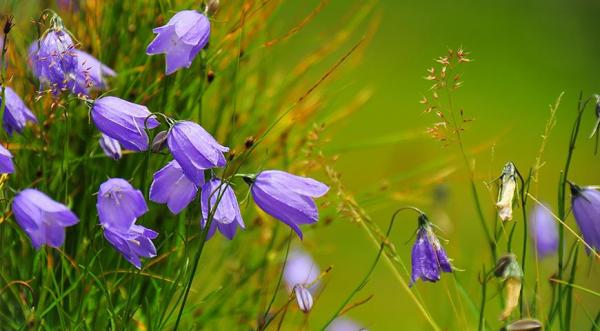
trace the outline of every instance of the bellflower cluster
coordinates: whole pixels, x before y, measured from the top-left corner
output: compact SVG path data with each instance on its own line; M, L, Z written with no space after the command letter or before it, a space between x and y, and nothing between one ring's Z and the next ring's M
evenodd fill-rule
M433 230L430 222L425 214L420 214L418 220L419 224L417 232L417 238L413 246L411 255L412 269L410 287L419 279L430 282L436 282L440 280L442 272L452 272L452 266L448 257Z
M17 94L9 87L5 87L4 92L6 100L5 109L3 116L3 129L12 137L13 132L22 133L28 121L29 122L36 123L38 122L36 117ZM0 103L2 102L2 98L0 94Z
M572 199L571 201L573 213L578 226L586 243L596 251L600 250L600 192L594 188L588 187L581 187L572 183L568 183L570 184Z
M42 245L46 245L57 248L63 245L65 237L65 228L79 223L79 218L64 205L53 200L45 194L35 189L25 189L17 194L14 199L12 204L12 208L16 221L29 237L35 249L39 249Z
M140 257L150 258L156 256L156 249L152 241L158 236L157 232L139 225L135 224L136 220L148 211L148 208L141 192L133 187L126 180L119 178L112 178L101 184L98 194L97 205L97 209L100 223L104 231L104 235L111 245L115 247L122 255L129 262L139 269L141 265Z

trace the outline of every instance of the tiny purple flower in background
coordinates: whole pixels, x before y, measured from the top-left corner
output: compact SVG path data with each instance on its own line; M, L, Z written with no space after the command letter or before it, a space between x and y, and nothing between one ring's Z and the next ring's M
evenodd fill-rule
M97 201L97 207L100 224L106 228L117 229L121 232L128 230L137 218L149 211L141 191L134 188L130 183L123 179L119 178L111 178L100 185Z
M205 47L208 42L210 34L210 22L206 16L194 10L185 10L179 12L172 17L166 25L153 29L153 32L158 35L148 46L146 51L147 55L166 54L166 74L168 75L184 67L189 68L200 50Z
M108 242L120 252L125 259L139 269L141 268L141 262L140 257L151 258L156 256L156 249L152 241L154 239L158 236L158 233L152 230L136 224L132 224L130 228L125 230L115 229L108 227L104 227L104 235Z
M32 244L35 249L39 249L44 244L56 248L63 245L65 237L65 227L71 226L77 224L79 220L76 215L72 212L64 205L53 200L45 194L35 189L25 189L16 195L12 204L12 209L16 220L20 227L24 230L31 240Z
M166 203L169 209L173 214L177 214L182 210L187 207L190 202L194 199L198 191L198 187L184 174L182 169L176 160L172 160L164 167L155 173L153 177L154 178L150 188L150 200L159 203ZM205 182L203 180L201 184Z
M534 242L539 257L542 258L555 254L557 252L559 240L557 225L552 215L546 207L539 204L536 204L530 217L530 234Z
M417 233L417 238L412 249L411 257L412 269L410 287L419 279L422 279L423 281L436 282L441 279L441 272L452 272L452 267L444 249L441 245L431 226L430 222L425 214L419 215L419 225Z
M160 124L155 118L149 117L151 114L147 107L126 101L116 97L108 96L94 100L91 112L91 117L97 128L104 134L119 141L124 148L135 151L145 151L148 147L149 139L145 129L145 124L149 130L156 127Z
M77 56L78 66L76 74L76 79L79 89L87 91L90 88L106 88L105 76L115 77L117 73L101 62L93 56L83 51L75 49L74 52Z
M103 151L105 155L114 159L115 160L119 160L122 156L122 152L121 147L118 141L102 133L99 140L99 144Z
M572 208L575 219L586 243L595 250L600 250L600 192L594 188L584 187L580 187L574 184L569 183L571 187L572 201Z
M223 182L219 179L211 179L202 186L201 198L202 202L201 206L202 210L201 228L205 227L210 213L213 212L213 218L207 235L207 239L212 238L217 228L227 239L232 240L238 227L245 228L235 193L229 184Z
M318 287L318 279L320 272L319 268L313 260L311 256L305 252L295 248L288 256L288 259L285 265L283 276L288 291L294 291L298 306L303 312L309 312L313 305L313 295L316 291Z
M343 317L337 317L326 329L326 331L367 331L367 329L361 326L355 322L347 318Z
M167 139L167 143L170 151L181 167L188 178L197 185L201 185L204 179L204 170L206 169L225 166L226 160L223 153L228 152L229 148L221 145L203 128L199 125L193 122L187 121L179 121L169 131Z
M59 29L53 29L45 34L40 41L34 42L29 49L29 62L34 75L38 78L43 85L47 85L52 89L53 93L57 94L62 90L68 90L77 93L85 93L76 83L76 75L78 63L75 51L75 46L71 38L66 31Z
M263 171L254 178L246 178L246 180L251 182L251 192L255 202L263 211L288 225L302 238L302 233L298 225L316 223L318 220L318 210L316 205L312 198L317 198L322 196L329 190L328 186L313 179L294 175L282 171L274 170Z
M24 103L20 97L9 87L5 87L4 91L6 99L6 104L3 116L3 128L10 136L15 131L22 134L27 122L37 123L37 119L35 116ZM1 94L0 96L0 103L1 101Z
M0 174L7 174L14 173L14 165L12 159L13 157L9 150L4 147L4 146L0 144Z

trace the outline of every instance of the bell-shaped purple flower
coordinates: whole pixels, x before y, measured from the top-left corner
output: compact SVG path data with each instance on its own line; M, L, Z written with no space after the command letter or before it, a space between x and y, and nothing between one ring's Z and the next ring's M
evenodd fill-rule
M149 139L145 130L157 127L159 123L156 119L152 117L147 107L126 101L116 97L108 96L94 100L91 112L91 117L97 128L104 134L119 141L124 148L135 151L145 151L148 147Z
M238 227L244 229L245 227L239 208L236 196L231 186L219 179L211 179L202 186L201 199L202 203L201 205L202 213L201 228L205 227L210 214L212 214L212 221L207 235L207 239L212 238L217 228L227 239L232 240Z
M542 258L555 254L557 251L559 242L559 238L557 225L552 215L546 206L536 204L530 217L530 234L535 245L539 257Z
M118 141L102 133L99 140L99 144L105 155L114 159L115 160L119 160L122 156L122 152L121 147Z
M167 144L172 154L179 164L188 178L197 185L201 185L204 179L204 170L206 169L225 166L226 160L223 153L228 152L229 148L220 145L206 130L196 123L188 121L179 121L169 131L167 139Z
M100 223L103 227L113 229L114 232L126 233L136 220L148 211L148 208L141 191L134 188L130 183L123 179L119 178L111 178L100 185L97 201L97 209Z
M14 131L22 133L28 121L29 122L38 123L37 119L35 116L16 93L9 87L5 87L5 92L6 101L5 110L3 116L3 129L10 135L12 135ZM2 99L0 94L0 103Z
M575 219L586 243L596 251L600 250L600 192L594 188L584 187L580 187L574 184L570 183L571 187L572 201L572 208Z
M244 178L252 183L251 192L255 202L263 211L288 225L302 238L302 233L298 225L316 223L318 220L318 210L316 205L312 198L317 198L322 196L329 190L328 186L313 179L304 177L296 176L282 171L274 170L263 171L254 178Z
M419 279L422 279L423 281L436 282L441 279L441 272L452 272L452 267L449 259L445 251L441 245L430 224L425 214L419 215L419 227L417 233L417 238L412 249L411 259L412 261L412 269L410 287Z
M0 174L7 174L14 173L14 165L12 159L13 157L9 150L4 147L4 146L0 144Z
M172 160L164 167L155 173L153 177L153 181L150 188L150 200L159 203L166 203L169 209L173 214L177 214L188 206L188 205L195 197L198 191L198 186L191 181L183 172L181 167L176 160ZM201 184L205 183L203 179Z
M64 243L65 235L65 227L76 225L79 221L78 217L64 205L53 200L45 194L35 189L25 189L16 195L12 204L12 209L16 220L20 227L24 230L31 240L33 247L38 250L44 244L53 247L60 247Z
M105 88L106 86L105 76L116 76L116 72L101 62L93 56L83 51L75 49L74 52L77 57L78 65L76 73L76 81L80 89L86 91L90 88Z
M185 10L179 12L172 17L166 25L153 29L153 32L157 35L153 41L148 45L146 53L150 55L160 54L164 53L166 56L166 74L168 75L184 67L189 68L200 50L205 47L208 42L210 34L210 22L206 16L194 10Z
M29 61L33 74L39 79L42 84L50 87L55 94L63 90L68 90L77 93L85 93L76 83L76 75L78 63L75 51L75 46L70 36L62 29L53 29L46 33L41 40L34 42L29 49Z
M136 224L132 224L128 229L111 228L110 226L104 226L104 235L108 242L120 252L125 259L139 269L141 268L141 262L140 257L149 258L156 256L156 249L152 241L154 239L158 236L158 233L152 230Z

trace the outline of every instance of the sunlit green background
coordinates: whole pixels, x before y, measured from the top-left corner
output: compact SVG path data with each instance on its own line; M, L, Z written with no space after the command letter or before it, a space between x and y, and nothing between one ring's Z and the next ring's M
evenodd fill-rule
M328 145L331 154L340 153L338 165L348 188L367 202L368 198L360 193L376 191L382 183L389 182L389 191L408 194L444 167L453 167L458 170L445 181L449 186L449 199L444 207L452 226L444 235L448 239L447 248L457 267L466 270L457 274L474 301L479 304L480 296L477 276L483 264L488 262L487 251L468 188L467 177L456 145L444 147L423 133L410 140L401 140L405 133L421 133L437 119L431 114L424 114L418 102L430 86L423 78L438 56L444 55L447 49L463 47L474 61L464 67L464 87L457 94L456 103L473 121L464 135L467 148L486 146L475 157L480 192L490 221L493 214L493 203L482 183L499 175L503 164L511 159L525 174L534 163L550 108L561 92L565 92L557 117L558 123L549 140L539 183L531 192L552 205L556 205L556 188L560 169L564 166L568 141L580 90L587 96L600 91L600 43L598 39L600 3L593 1L516 1L488 2L459 0L455 1L380 1L376 11L381 19L380 28L368 44L361 64L351 73L346 85L340 84L339 101L348 100L363 86L372 87L374 93L367 105L352 117L327 131L333 141ZM359 283L375 255L375 249L358 225L338 220L334 224L311 233L306 244L315 253L322 268L334 265L325 290L317 302L313 317L319 325L350 289ZM349 315L372 330L428 330L427 325L405 293L395 281L389 269L382 262L366 288L355 300L374 295L369 302L351 311ZM572 167L571 180L583 184L600 184L599 161L593 154L594 143L587 139L595 120L591 107L587 111ZM459 329L447 293L456 291L451 281L435 284L418 284L417 288L440 325ZM319 30L349 8L348 1L338 0L330 3L302 35L288 42L289 48L310 47L327 42L327 34ZM431 203L420 192L414 201L387 201L369 202L364 205L381 227L385 227L394 208L408 203L416 204L432 213ZM410 241L416 225L414 216L406 214L393 233L393 241L409 262ZM575 291L575 298L594 316L600 304L596 297ZM318 1L303 1L286 13L285 17L300 17L317 5ZM540 264L540 278L545 289L549 287L545 281L555 271L555 257ZM579 274L592 289L597 289L597 272L586 276L590 263L581 263ZM496 298L490 301L487 317L494 326L499 312ZM575 316L577 331L592 325L580 309ZM436 166L448 158L453 161ZM531 270L526 279L535 278ZM575 227L571 217L567 224ZM546 291L542 299L550 300Z

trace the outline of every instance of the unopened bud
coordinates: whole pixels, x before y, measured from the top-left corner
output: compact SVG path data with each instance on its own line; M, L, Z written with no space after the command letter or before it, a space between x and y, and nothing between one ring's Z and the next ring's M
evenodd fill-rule
M14 25L13 22L13 16L8 16L7 20L6 21L4 26L3 31L5 35L9 33Z
M303 286L299 284L294 287L294 291L297 302L299 309L306 313L307 313L312 309L313 303L313 299L312 295L308 289L307 289Z
M537 320L533 319L523 319L514 322L501 329L501 331L539 331L543 330L543 326L541 322Z
M219 0L209 0L207 4L206 11L207 15L210 16L214 15L217 11L219 8Z
M157 133L152 142L151 147L151 151L155 153L159 153L160 151L166 147L166 144L168 133L165 129L165 131L161 131Z
M494 271L494 275L498 278L505 280L509 278L516 278L520 279L523 277L523 273L518 263L514 254L507 254L502 256L497 260L496 265Z
M516 169L515 165L511 162L507 162L503 169L502 173L500 177L500 190L497 203L496 205L498 209L499 216L502 221L508 221L512 220L512 214L513 212L512 207L514 199L516 188Z

